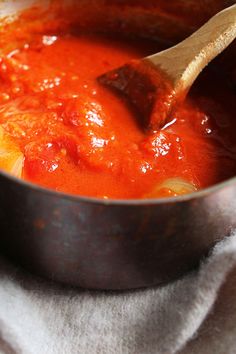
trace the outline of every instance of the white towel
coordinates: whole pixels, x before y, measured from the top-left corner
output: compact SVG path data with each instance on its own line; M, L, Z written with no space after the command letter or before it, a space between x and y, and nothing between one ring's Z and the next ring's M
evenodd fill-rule
M0 352L6 354L98 354L172 354L176 353L187 354L236 354L236 234L227 238L215 247L208 259L203 261L199 269L174 282L161 287L125 292L99 292L65 288L39 279L31 276L1 260L0 265Z

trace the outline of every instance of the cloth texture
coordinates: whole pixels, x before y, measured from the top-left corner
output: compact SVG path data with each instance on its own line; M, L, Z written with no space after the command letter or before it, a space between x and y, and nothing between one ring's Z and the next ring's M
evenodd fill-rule
M70 289L44 281L23 272L2 259L0 263L0 353L9 354L115 354L231 354L236 353L236 232L216 245L207 259L203 260L198 270L189 273L179 280L156 288L124 292L103 292L87 291L79 289Z

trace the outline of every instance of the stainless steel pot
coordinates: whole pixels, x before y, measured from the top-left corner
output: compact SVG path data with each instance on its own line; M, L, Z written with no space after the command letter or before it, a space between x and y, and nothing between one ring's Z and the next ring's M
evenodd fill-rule
M0 222L1 228L0 239L1 251L17 263L36 273L49 279L72 285L97 289L126 289L149 286L165 282L180 276L197 265L215 243L236 227L236 178L191 195L175 198L159 200L138 200L110 201L72 196L50 191L14 178L2 172L0 172ZM100 10L89 14L84 24L92 23L101 28L101 8L112 16L114 21L103 21L103 27L124 32L129 27L131 32L140 30L146 25L148 35L156 36L160 35L165 39L179 39L188 34L215 12L226 5L227 1L211 1L214 6L210 7L207 1L199 2L199 6L190 10L198 13L193 22L187 19L190 1L172 1L182 9L181 22L178 16L173 17L172 8L161 1L141 2L127 1L125 6L122 2L99 0L88 6L100 6ZM3 16L3 10L13 13L16 1L1 3L0 12ZM75 6L83 6L79 13L84 15L89 1L84 0ZM72 2L64 1L64 16ZM60 16L61 10L57 5L54 16ZM232 56L227 54L226 65ZM139 16L140 23L131 13ZM176 31L175 22L180 24ZM171 38L171 29L175 29ZM75 22L79 16L77 12ZM234 48L229 49L235 53Z

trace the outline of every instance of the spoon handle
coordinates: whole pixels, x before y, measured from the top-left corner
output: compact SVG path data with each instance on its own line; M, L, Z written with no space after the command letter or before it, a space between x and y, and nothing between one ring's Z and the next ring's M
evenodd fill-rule
M168 75L174 86L176 91L182 91L187 92L199 74L206 65L226 48L236 37L236 4L220 12L209 20L208 22L192 35L177 45L171 48L146 58L146 59L156 66L161 69Z

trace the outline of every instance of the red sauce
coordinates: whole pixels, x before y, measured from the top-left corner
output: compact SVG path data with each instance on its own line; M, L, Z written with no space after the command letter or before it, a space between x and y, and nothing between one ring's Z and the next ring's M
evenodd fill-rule
M223 78L210 69L203 73L186 101L170 119L170 124L158 132L147 135L142 131L134 114L122 99L99 84L96 79L100 74L120 66L132 59L139 58L158 50L157 42L145 44L140 41L127 41L99 35L86 34L50 35L36 35L30 39L22 34L21 43L17 48L6 50L0 59L0 124L6 134L17 145L24 155L22 178L48 188L79 195L118 199L171 196L191 191L184 188L178 192L164 182L169 179L178 178L190 183L194 189L200 189L214 184L234 175L236 170L236 147L234 113L236 109L235 97Z

